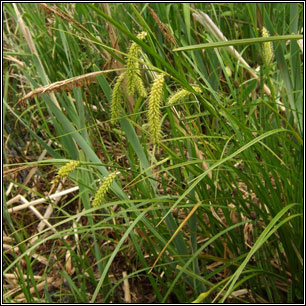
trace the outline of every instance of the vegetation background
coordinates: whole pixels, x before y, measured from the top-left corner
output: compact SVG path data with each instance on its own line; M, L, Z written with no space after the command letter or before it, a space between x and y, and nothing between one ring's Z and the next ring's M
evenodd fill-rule
M301 40L303 28L303 3L59 3L54 4L22 3L4 3L3 8L3 155L4 162L3 195L3 248L4 302L43 303L126 303L223 302L238 303L298 303L303 301L303 53ZM148 96L128 95L123 85L118 123L111 124L112 91L118 76L125 71L130 46L134 42L139 46L138 70ZM160 110L161 141L154 143L147 119L151 87L154 80L161 72L165 75ZM114 181L109 179L110 188L97 207L91 205L101 183L115 171ZM71 160L81 161L78 167L62 178L56 171ZM179 90L185 90L186 96L171 105L167 104L169 97ZM142 41L135 36L143 30L148 33ZM271 37L262 38L262 27L267 29ZM273 52L269 59L268 51L272 44ZM223 36L232 42L229 48Z

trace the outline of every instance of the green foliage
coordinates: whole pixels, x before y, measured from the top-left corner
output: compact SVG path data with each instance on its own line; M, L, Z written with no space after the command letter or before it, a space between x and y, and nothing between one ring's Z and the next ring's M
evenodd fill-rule
M231 3L60 3L43 5L35 3L5 3L3 7L4 63L4 189L7 193L4 202L4 231L11 245L10 251L4 250L4 302L115 303L128 302L126 283L130 286L132 302L140 303L157 302L162 303L215 302L300 303L303 296L303 136L303 55L298 43L302 28L303 6L297 3ZM61 81L97 71L104 71L98 77L75 82L70 86L37 94L21 103L19 99L32 90ZM78 190L57 200L53 197L57 166L62 167L58 172L64 191L76 185ZM14 211L21 203L12 201L16 195L25 204L39 198L46 203ZM53 211L42 230L37 228L49 204ZM27 182L21 175L29 167L36 167L36 176ZM7 273L14 274L18 285L13 289ZM151 271L152 265L169 241L168 247ZM263 26L270 33L271 37L262 38ZM268 48L275 54L264 58ZM79 161L66 168L68 160ZM43 160L38 159L44 149L46 154ZM218 30L230 41L223 41ZM204 11L214 24L207 22ZM186 218L187 223L177 230ZM98 189L98 180L104 181Z

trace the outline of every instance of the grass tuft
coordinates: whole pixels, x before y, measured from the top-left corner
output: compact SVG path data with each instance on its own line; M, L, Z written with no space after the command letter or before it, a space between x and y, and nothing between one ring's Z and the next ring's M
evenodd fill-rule
M301 43L303 28L303 6L298 3L99 3L3 3L3 226L3 303L212 303L303 303L303 256L304 252L303 221L303 129L303 49Z

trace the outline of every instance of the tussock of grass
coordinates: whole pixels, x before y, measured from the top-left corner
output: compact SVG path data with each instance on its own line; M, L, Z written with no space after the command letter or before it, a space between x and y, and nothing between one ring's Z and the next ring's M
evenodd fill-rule
M191 302L300 303L303 297L303 106L303 52L297 43L302 29L302 5L297 3L230 4L194 3L124 3L120 4L82 3L37 4L33 3L5 3L3 7L4 61L3 133L4 137L3 228L4 302L38 303L186 303ZM268 32L272 37L261 38Z

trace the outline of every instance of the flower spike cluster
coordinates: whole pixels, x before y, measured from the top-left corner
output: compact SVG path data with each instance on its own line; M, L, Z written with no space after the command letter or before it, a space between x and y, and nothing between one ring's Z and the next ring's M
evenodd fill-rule
M133 95L136 88L140 96L145 97L147 96L147 93L143 84L142 80L139 75L140 74L138 58L141 47L135 42L133 42L130 48L128 53L127 64L127 91L129 95ZM142 40L146 37L147 33L146 32L142 32L137 35L138 40Z
M144 98L147 97L147 92L142 80L140 76L139 77L140 72L138 58L141 48L135 41L130 46L127 58L126 72L122 73L117 79L113 89L111 105L111 123L115 124L120 116L120 107L123 96L123 83L125 78L127 78L127 91L129 95L133 95L136 89L139 95ZM143 40L147 34L146 32L142 32L137 35L138 40Z

